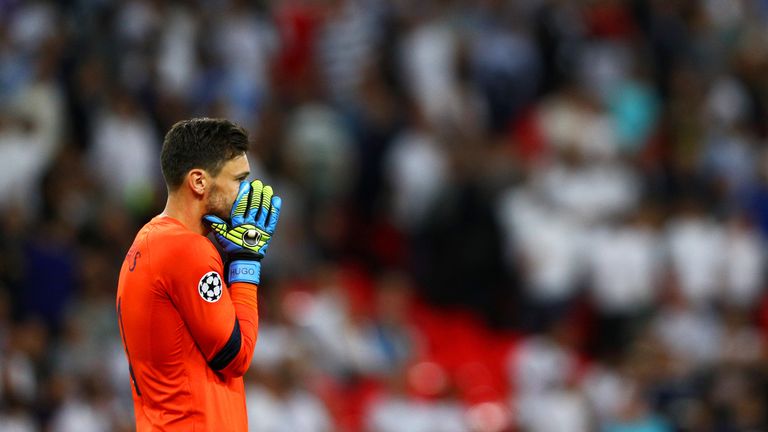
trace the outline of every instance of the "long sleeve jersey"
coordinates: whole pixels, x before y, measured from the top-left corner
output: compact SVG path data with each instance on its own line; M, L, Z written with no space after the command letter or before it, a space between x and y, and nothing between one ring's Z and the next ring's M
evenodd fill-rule
M162 431L247 431L247 421L243 376L250 363L258 333L257 288L254 284L235 283L227 287L223 277L223 265L218 252L206 237L190 231L178 221L169 217L157 216L140 230L122 265L118 286L116 303L119 327L129 365L135 411L137 432Z

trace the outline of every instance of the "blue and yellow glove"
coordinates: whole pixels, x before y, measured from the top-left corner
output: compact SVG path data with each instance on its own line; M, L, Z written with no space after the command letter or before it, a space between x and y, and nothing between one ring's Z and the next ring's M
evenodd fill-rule
M261 260L266 252L278 221L281 207L281 198L274 195L271 186L266 186L258 179L250 183L246 181L242 182L232 208L230 225L215 215L205 215L203 219L215 234L216 239L229 256L229 283L240 282L259 284Z

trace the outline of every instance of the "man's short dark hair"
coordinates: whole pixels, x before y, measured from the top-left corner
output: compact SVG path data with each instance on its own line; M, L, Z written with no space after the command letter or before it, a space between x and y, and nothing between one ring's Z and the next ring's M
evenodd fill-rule
M215 176L219 173L224 163L242 154L248 150L248 141L247 132L241 127L225 119L196 118L177 122L166 135L164 139L161 154L161 169L169 190L176 190L183 182L185 177L190 170L197 168L203 169Z

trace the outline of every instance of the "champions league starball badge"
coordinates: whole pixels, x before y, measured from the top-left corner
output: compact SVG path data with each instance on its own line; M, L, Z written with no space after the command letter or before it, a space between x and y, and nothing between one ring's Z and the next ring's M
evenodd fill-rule
M202 276L198 285L198 291L200 295L205 301L213 303L219 300L222 294L222 283L221 278L217 272L211 271Z

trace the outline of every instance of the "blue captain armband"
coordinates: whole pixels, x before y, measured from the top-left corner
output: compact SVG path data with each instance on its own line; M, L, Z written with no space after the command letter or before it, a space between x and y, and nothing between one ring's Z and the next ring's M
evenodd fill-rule
M249 283L258 285L260 282L260 270L261 264L259 261L251 260L234 260L230 262L229 269L229 284L240 282Z

